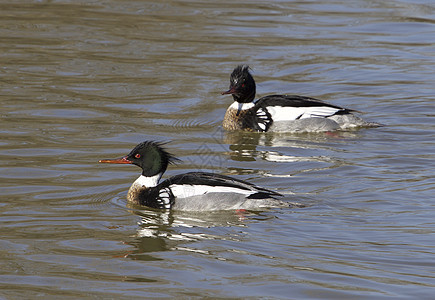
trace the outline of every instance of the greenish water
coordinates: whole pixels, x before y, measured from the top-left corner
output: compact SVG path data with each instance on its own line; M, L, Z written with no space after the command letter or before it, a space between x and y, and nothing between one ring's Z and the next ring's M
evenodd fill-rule
M213 3L206 1L42 1L0 2L0 160L1 232L0 249L0 296L9 299L51 298L76 299L119 299L169 297L336 299L341 298L430 298L433 294L435 270L434 173L435 168L434 71L435 5L430 1L233 1ZM286 200L303 203L306 208L276 209L255 213L218 212L198 214L131 210L126 204L126 190L139 174L138 167L98 165L98 159L123 156L136 144L145 140L172 141L167 147L184 162L169 168L165 176L199 170L234 176L285 194ZM250 63L257 82L257 94L288 93L305 95L364 112L364 119L384 123L386 127L333 134L267 134L225 133L221 127L222 118L232 99L219 93L227 89L231 70L239 63Z

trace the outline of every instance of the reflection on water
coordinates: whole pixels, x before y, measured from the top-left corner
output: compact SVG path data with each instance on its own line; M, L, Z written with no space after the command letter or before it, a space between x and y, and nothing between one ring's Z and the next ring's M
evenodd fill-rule
M228 211L200 212L164 211L148 209L146 210L133 210L131 212L139 216L137 232L134 239L125 243L134 247L135 249L125 254L125 257L137 260L149 260L152 256L145 254L157 252L177 250L197 253L205 255L211 255L211 251L205 251L191 246L192 243L206 240L222 240L241 241L243 234L237 233L229 235L221 235L206 233L202 230L209 228L222 227L238 227L242 229L246 227L252 217L266 219L258 213L243 211Z
M140 212L141 220L138 222L139 226L137 237L147 237L166 238L171 240L188 241L192 241L205 238L212 238L212 236L208 236L201 233L196 234L192 233L184 233L179 230L181 228L194 228L198 227L203 228L229 226L244 226L243 222L246 218L248 213L244 211L238 211L206 212L208 214L191 212L155 211L148 210Z
M357 138L358 134L351 132L337 132L315 133L296 134L284 133L268 133L264 134L236 132L224 132L223 142L229 145L230 152L226 153L234 160L247 161L253 161L257 158L278 162L313 161L333 162L334 158L325 156L307 156L307 157L292 155L285 155L277 151L271 151L270 146L276 149L281 148L295 149L295 153L300 152L300 149L312 149L314 153L321 149L334 151L334 147L332 143L352 141L351 140ZM267 146L269 150L257 150L258 146L262 147Z
M221 297L288 298L289 293L295 298L431 298L433 291L433 216L434 166L433 85L433 5L430 1L269 1L265 2L109 1L46 1L0 3L0 157L1 233L0 250L0 296L13 299L44 297L76 299L101 299ZM99 166L98 159L122 156L142 140L170 141L168 148L183 161L170 167L164 177L191 171L206 171L230 175L281 192L287 202L302 204L255 213L249 212L179 213L129 208L125 198L129 185L137 178L139 169L131 166ZM387 127L317 134L255 133L223 132L221 122L231 99L220 94L228 85L228 76L239 63L249 64L258 83L259 97L270 94L301 94L364 112L365 119L383 123Z

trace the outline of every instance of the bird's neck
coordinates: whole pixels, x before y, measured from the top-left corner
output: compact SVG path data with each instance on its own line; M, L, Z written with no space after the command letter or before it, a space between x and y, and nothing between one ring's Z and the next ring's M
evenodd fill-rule
M240 109L241 111L245 110L250 109L255 106L255 104L254 102L244 103L240 103L235 101L230 105L230 109L234 109L236 110Z
M144 187L149 188L157 186L159 181L162 176L162 172L158 174L153 176L148 177L143 175L140 175L133 184L134 185L138 185Z
M150 188L156 187L163 173L159 173L159 174L149 177L143 175L139 176L136 180L131 186L128 192L127 199L128 201L136 204L140 204L140 201L139 196L141 192L142 191L147 189Z

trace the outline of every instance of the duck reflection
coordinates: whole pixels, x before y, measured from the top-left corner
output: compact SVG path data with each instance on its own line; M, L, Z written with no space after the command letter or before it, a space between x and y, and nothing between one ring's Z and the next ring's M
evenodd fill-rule
M129 211L140 217L136 234L129 240L123 243L135 247L127 253L123 253L123 257L134 260L153 261L158 261L163 259L156 254L160 252L173 251L184 251L216 256L216 253L212 253L205 249L201 249L201 244L195 243L207 240L211 240L240 242L246 239L246 232L242 228L248 227L251 222L265 221L269 222L277 216L274 214L270 214L263 212L233 211L217 211L208 213L180 212L169 210L158 210L154 209L140 210L134 209Z
M229 150L227 154L232 160L239 161L254 161L259 158L267 161L278 162L291 162L316 161L332 163L338 160L328 155L310 155L314 152L318 154L320 149L323 152L337 152L337 143L346 142L357 137L357 133L345 132L322 133L310 134L300 134L300 135L281 133L267 133L263 134L248 132L224 132L223 137L223 142L229 145ZM258 146L262 147L285 148L291 148L295 149L294 153L311 154L307 156L295 155L289 155L277 150L257 150Z
M159 259L148 253L175 250L182 250L207 254L205 250L196 249L189 244L197 241L214 239L225 240L241 240L241 230L234 231L229 235L227 230L211 230L212 234L207 232L207 228L218 227L246 227L251 218L256 220L273 218L273 216L267 216L258 212L238 211L213 211L206 214L199 212L187 212L167 210L149 209L138 209L138 207L129 205L131 213L140 217L136 233L132 240L123 242L136 248L124 256L132 259L145 260L154 260ZM217 234L222 231L222 235Z

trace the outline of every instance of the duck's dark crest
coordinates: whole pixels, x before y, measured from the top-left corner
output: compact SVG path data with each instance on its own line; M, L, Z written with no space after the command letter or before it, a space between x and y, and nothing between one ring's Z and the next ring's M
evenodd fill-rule
M247 72L248 73L250 73L249 70L253 70L248 66L250 65L242 64L240 65L238 65L233 71L231 75L232 78L236 78L240 77Z
M147 150L153 152L153 150L159 153L161 158L163 162L167 162L167 164L175 164L181 162L181 160L176 157L165 149L164 146L170 142L144 141L136 146L128 155L128 157L134 157L136 153L142 152L146 149Z

